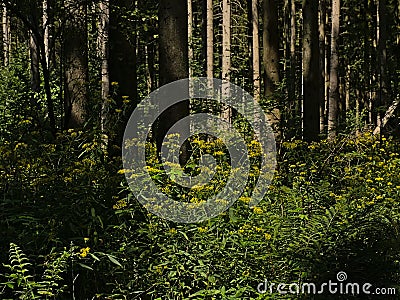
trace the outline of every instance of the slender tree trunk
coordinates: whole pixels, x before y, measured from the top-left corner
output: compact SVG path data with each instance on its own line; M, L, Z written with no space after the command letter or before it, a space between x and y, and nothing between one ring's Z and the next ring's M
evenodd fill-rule
M325 87L324 89L325 83L325 42L326 36L325 31L326 9L326 5L325 0L320 0L319 5L319 40L320 54L319 58L320 76L320 100L319 98L320 104L320 132L323 133L325 129Z
M8 14L7 9L5 5L3 5L2 23L3 27L3 47L4 61L4 65L8 67L10 56L11 48L10 29L10 23Z
M160 85L164 85L173 81L189 77L188 54L188 22L187 18L188 14L187 0L160 0L159 7L159 55L160 77ZM166 112L161 115L156 132L156 138L158 151L160 151L164 137L171 126L181 119L189 114L189 101L183 101L178 104L168 108ZM189 157L189 145L184 143L180 158L180 163L185 164Z
M193 48L193 13L192 0L187 0L188 10L188 49L189 69L189 77L193 77L193 69L191 65L192 65L194 57Z
M38 41L35 35L31 32L29 33L30 39L30 48L29 46L30 54L31 78L31 88L34 93L35 93L39 92L40 88L40 57Z
M259 37L259 23L258 4L258 0L252 0L252 40L253 74L253 81L254 85L253 92L255 100L259 103L261 90L260 87L260 60Z
M276 85L279 81L279 42L278 19L278 14L276 5L275 0L264 0L263 35L263 46L264 50L263 60L265 71L264 92L266 96L272 96L275 91Z
M289 109L289 114L287 120L289 128L289 137L294 137L296 129L295 131L296 118L299 114L296 95L296 9L295 0L289 0L290 18L290 59L290 65L288 79L288 87Z
M303 3L303 98L303 136L305 140L310 141L317 140L319 135L320 123L319 113L320 107L320 90L319 69L318 16L318 0L304 0Z
M109 104L110 83L109 70L109 18L110 14L109 5L109 0L103 0L99 3L100 13L100 20L99 27L100 42L101 68L101 83L102 81L101 92L102 103L101 112L101 130L103 133L103 143L105 147L108 145L108 126Z
M331 43L331 51L330 72L330 76L329 105L328 128L328 138L332 138L336 137L337 131L338 106L339 102L339 85L338 68L339 64L338 47L339 28L340 12L340 0L333 0L332 7L332 20Z
M206 22L206 35L207 43L206 41L207 46L206 57L206 75L209 79L214 77L213 72L214 74L214 43L213 22L213 0L206 0L207 21Z
M73 128L82 127L87 119L87 103L88 95L87 91L88 77L87 37L87 8L85 4L80 4L71 0L66 3L67 10L69 14L66 23L64 44L65 66L64 64L65 84L65 90L64 99L66 115L65 118L65 124L67 128Z
M43 36L45 51L45 55L44 53L46 60L48 66L49 64L50 59L49 50L50 52L49 45L49 29L50 25L48 11L49 9L48 4L48 0L43 0L42 5L43 3L43 12L42 16L43 30Z
M325 34L324 45L324 84L319 88L324 89L324 118L325 116L324 125L324 132L325 134L327 128L326 128L328 116L329 90L329 83L330 77L329 79L330 73L329 75L330 59L330 52L328 36L329 35ZM325 14L325 29L327 29L327 24L329 24L329 14L327 13L327 9L326 9ZM322 0L325 1L325 9L326 7L327 8L327 4L326 0Z
M377 112L377 126L381 126L382 122L383 114L382 107L387 104L387 90L388 86L387 81L387 56L386 52L387 30L387 25L386 0L378 0L377 5L377 44L378 48L377 59L377 65L378 83L379 91L378 89L377 106L376 104Z
M231 59L231 0L222 0L222 19L223 17L222 26L223 33L222 36L222 79L226 81L230 81ZM232 116L232 111L230 107L223 107L222 116L223 119L230 123ZM222 88L224 96L229 97L230 93L229 88L229 84L223 84Z
M264 0L263 17L263 52L264 78L264 95L268 98L274 97L277 85L279 82L279 41L278 18L278 13L275 0ZM267 116L269 121L275 130L277 139L280 135L280 122L281 120L280 103L274 103L274 104Z

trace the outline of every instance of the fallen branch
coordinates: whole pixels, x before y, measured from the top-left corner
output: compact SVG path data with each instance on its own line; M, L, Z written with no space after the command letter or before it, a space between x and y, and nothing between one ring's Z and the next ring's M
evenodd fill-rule
M400 102L400 98L397 99L393 101L393 102L386 112L384 117L382 120L381 124L376 127L373 132L373 136L374 135L380 134L381 130L382 129L384 128L389 120L393 115L397 107L399 106Z

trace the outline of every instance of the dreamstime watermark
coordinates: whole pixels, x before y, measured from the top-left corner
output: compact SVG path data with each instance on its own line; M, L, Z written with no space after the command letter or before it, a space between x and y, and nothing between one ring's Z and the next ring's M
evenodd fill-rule
M287 294L309 294L314 295L318 294L359 295L396 295L396 288L374 287L369 283L361 283L347 282L347 275L344 271L337 272L337 281L330 281L319 284L305 282L307 283L277 283L271 282L270 284L267 280L258 284L257 289L258 292L263 294L268 293L272 294L277 293L282 295Z
M212 155L206 154L201 157L199 164L200 174L196 176L190 176L184 172L181 166L176 167L182 145L189 137L200 134L207 134L222 140L229 153L231 170L229 178L220 192L207 200L199 203L186 203L169 197L160 191L152 179L146 167L146 141L158 117L170 107L182 101L189 99L203 99L209 101L215 101L233 109L250 124L261 149L261 160L258 178L251 195L250 207L256 206L263 198L273 177L276 165L276 146L273 132L262 109L252 96L239 87L229 82L217 79L203 78L191 78L176 81L166 85L153 92L138 105L132 114L126 127L123 142L123 165L127 182L134 195L142 205L151 212L163 218L182 223L193 223L209 219L218 215L228 209L242 194L247 184L250 167L250 162L246 143L242 135L225 119L218 114L204 113L192 114L181 119L170 128L165 137L161 149L161 157L164 170L171 180L179 185L190 189L194 187L198 188L207 184L215 173L216 161ZM175 142L171 143L170 137L175 137Z

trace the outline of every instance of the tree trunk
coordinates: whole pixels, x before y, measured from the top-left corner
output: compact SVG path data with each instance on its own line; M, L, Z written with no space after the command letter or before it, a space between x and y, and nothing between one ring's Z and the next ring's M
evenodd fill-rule
M279 83L279 41L278 18L278 13L275 0L264 0L263 17L263 54L264 76L264 95L268 98L273 97L275 93L277 84ZM268 114L267 117L269 121L275 130L277 138L279 137L281 116L279 103L275 103Z
M319 112L320 108L320 100L319 60L319 45L318 22L318 0L304 0L303 3L303 138L308 141L313 141L318 139L320 124Z
M116 98L119 104L121 103L122 96L128 96L130 100L137 101L137 84L136 71L137 67L136 62L136 43L137 35L135 31L134 38L128 36L126 30L122 30L119 23L122 22L121 12L128 10L133 1L127 0L116 0L114 1L110 1L110 16L109 39L109 69L110 81L118 83Z
M48 0L43 0L43 15L42 19L43 27L43 37L44 43L45 53L44 53L47 64L49 66L50 57L49 52L50 51L49 46L49 29L50 25L48 12L49 10L48 4Z
M88 95L87 91L88 77L87 37L87 9L86 5L70 0L66 2L66 8L68 12L68 16L66 22L64 44L65 66L64 64L65 84L65 92L64 96L65 112L65 124L67 128L73 128L82 127L87 119L87 101Z
M2 23L3 27L3 48L4 66L8 66L10 57L11 48L10 29L10 23L8 14L7 9L5 5L3 5Z
M325 31L326 9L326 5L325 0L320 0L319 5L319 40L320 54L319 58L320 76L320 100L319 98L320 104L320 132L323 133L325 129L325 110L326 112L325 103L325 87L324 89L325 83L325 42L326 36Z
M40 56L39 58L40 53L38 42L36 36L31 32L29 33L30 37L30 41L29 45L30 55L31 77L31 88L34 93L35 93L39 92L40 88Z
M110 13L109 6L109 0L103 0L99 3L100 13L100 20L99 27L100 42L101 68L101 83L102 81L101 90L102 105L101 110L101 130L103 133L103 143L105 147L108 145L108 126L109 104L110 83L109 72L109 17Z
M383 114L382 107L386 105L387 99L387 90L388 86L387 77L387 56L386 51L387 31L386 0L378 0L377 5L377 40L378 48L377 59L377 63L378 71L377 69L378 79L378 88L379 86L377 101L376 105L377 113L377 127L382 126L382 120Z
M339 85L338 68L339 64L338 49L339 25L340 15L340 0L333 0L332 7L332 20L331 43L331 57L330 64L329 105L328 128L328 138L332 138L336 137L337 131L338 106L339 100Z
M263 33L263 52L264 50L263 60L265 71L264 93L267 97L273 95L275 91L276 85L279 81L279 40L278 19L278 15L275 0L264 0Z
M214 43L213 22L213 0L206 0L206 5L207 5L206 9L207 13L206 30L207 48L206 57L206 74L208 78L212 78L214 77L213 72L214 74Z
M254 82L253 94L256 101L259 102L260 98L260 70L259 35L259 23L258 4L258 0L252 0L252 42L253 65L253 84Z
M160 0L159 7L159 60L160 84L161 86L177 80L189 77L188 54L188 25L187 14L188 16L187 0ZM160 116L157 128L155 133L158 151L160 152L164 136L171 126L181 119L189 114L189 101L183 101L169 108ZM188 144L184 143L180 158L180 163L185 164L189 157Z
M191 65L192 65L194 57L193 48L193 13L192 0L187 0L188 10L188 50L189 70L189 77L193 77L193 69Z
M223 20L222 29L223 30L222 37L222 79L226 81L230 81L231 57L231 0L222 0L222 16ZM232 111L230 107L223 107L222 114L222 118L230 123L232 117ZM222 88L224 96L229 97L230 93L229 88L229 84L223 84Z

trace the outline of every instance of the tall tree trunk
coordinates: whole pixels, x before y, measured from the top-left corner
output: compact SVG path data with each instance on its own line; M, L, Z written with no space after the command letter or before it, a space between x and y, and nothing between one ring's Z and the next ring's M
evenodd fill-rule
M222 79L226 81L230 81L231 59L231 0L222 0L222 16L223 20L222 29L223 30L222 37ZM232 111L230 107L223 107L222 116L223 119L230 122L232 117ZM229 84L223 84L222 88L225 96L229 97L230 93L229 88Z
M206 9L207 13L206 30L207 41L206 46L207 44L206 59L206 74L208 78L212 78L214 77L213 72L214 74L214 43L213 22L213 0L206 0Z
M320 0L319 3L319 40L320 54L319 58L320 76L320 100L319 98L320 104L320 132L323 133L325 129L325 87L324 89L325 83L325 42L326 36L325 32L326 10L326 0Z
M253 82L254 86L253 90L254 98L258 103L260 99L260 60L259 37L259 21L258 4L258 0L252 0L252 40L253 74Z
M188 54L188 25L187 14L188 16L187 0L160 0L159 7L159 60L160 84L161 86L177 80L189 77ZM189 114L189 101L183 101L178 104L168 108L166 112L161 115L155 134L156 138L158 151L161 151L162 142L165 135L171 126L181 119ZM180 158L180 163L185 164L189 157L188 144L184 143Z
M319 45L318 22L318 0L304 0L303 3L303 138L308 141L313 141L318 139L320 124L319 114L320 106L320 100L319 60Z
M289 137L295 136L296 120L296 116L300 115L298 108L296 94L296 9L295 0L289 0L290 12L290 59L290 66L288 80L288 88L289 108L290 112L288 116L287 122L289 127Z
M49 64L50 59L49 50L50 52L49 45L49 26L50 28L49 16L48 11L49 13L48 0L43 0L42 4L43 6L42 22L43 24L43 37L44 43L45 53L44 53L47 64L48 66Z
M193 48L193 13L192 0L187 0L188 10L188 50L189 70L189 77L193 77L193 70L191 65L192 65L194 57Z
M264 92L266 96L270 96L274 94L276 85L279 81L279 41L278 18L278 14L276 5L275 0L264 0L263 33L263 52L264 50L263 61L265 70Z
M133 1L127 0L115 0L108 3L111 5L110 10L109 44L109 67L110 81L118 83L117 95L116 96L119 102L122 96L128 96L131 100L135 101L137 100L136 55L136 42L137 36L135 31L134 38L132 38L127 34L126 30L121 30L120 22L122 22L121 11L129 10L131 5L136 5L136 1L132 4Z
M328 138L332 138L336 137L337 131L338 106L339 102L339 86L338 67L339 63L338 48L339 26L340 14L340 0L333 0L332 5L332 20L331 43L331 57L330 64L329 105L328 128Z
M387 30L387 25L386 0L378 0L377 5L377 43L378 45L377 62L378 86L379 88L376 107L377 109L377 126L382 126L382 122L383 114L382 107L387 104L387 90L388 86L387 77L387 56L386 52Z
M68 13L66 21L64 44L65 66L64 64L65 82L65 92L64 96L65 110L65 124L67 128L73 128L82 127L87 119L87 103L88 95L87 91L88 77L87 26L87 8L85 4L69 0L65 2Z
M4 4L3 6L2 16L3 34L3 43L4 65L8 67L10 56L11 48L10 29L10 23L7 8Z
M110 15L109 0L103 0L99 3L100 13L100 20L99 27L100 42L101 68L101 83L102 81L101 92L102 103L101 112L101 130L103 133L103 142L104 146L108 146L108 126L109 104L110 83L109 70L109 17Z
M263 17L263 54L264 76L264 95L269 98L273 97L275 93L277 84L279 83L279 41L278 18L278 13L275 0L264 0ZM280 104L276 103L269 113L267 117L269 121L276 131L277 138L279 136L281 116L280 111Z
M29 33L30 39L29 48L30 56L31 78L31 88L34 93L35 93L39 92L40 88L40 52L38 41L36 36L31 32Z

